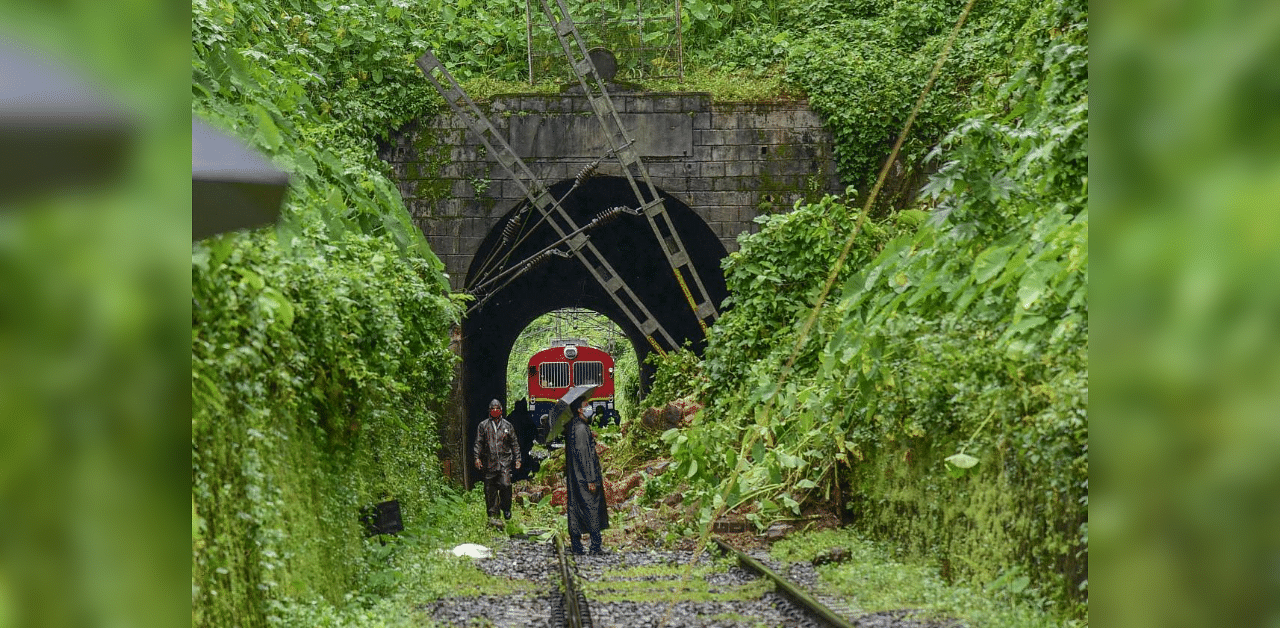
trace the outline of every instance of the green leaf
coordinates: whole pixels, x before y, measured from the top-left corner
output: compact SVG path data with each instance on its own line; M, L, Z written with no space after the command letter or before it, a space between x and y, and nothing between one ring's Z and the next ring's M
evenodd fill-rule
M1017 594L1022 592L1027 588L1030 583L1030 578L1026 575L1021 575L1012 581L1009 586L1009 590L1013 593Z
M1005 266L1013 252L1013 246L995 246L982 251L976 258L973 265L973 274L978 283L985 283L997 275Z
M979 463L979 459L964 453L957 453L944 459L949 464L960 469L968 469L973 467Z
M282 141L281 135L277 126L271 114L264 108L256 104L250 106L250 110L254 113L258 123L257 130L261 146L272 153L280 148Z
M1006 338L1021 334L1029 330L1044 324L1048 319L1043 316L1026 316L1009 327L1005 334Z
M294 319L294 307L287 297L273 287L266 287L261 294L261 298L272 303L276 319L285 328L291 327Z

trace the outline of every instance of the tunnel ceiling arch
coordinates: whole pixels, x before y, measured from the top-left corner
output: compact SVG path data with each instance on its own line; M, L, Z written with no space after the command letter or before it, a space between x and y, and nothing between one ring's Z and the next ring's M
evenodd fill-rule
M463 320L463 369L469 443L490 399L504 396L507 357L519 333L538 315L568 307L583 307L606 315L624 331L634 348L642 366L642 379L652 377L643 359L652 351L649 341L577 259L553 257L519 276L472 309ZM690 340L692 348L700 352L705 342L703 332L645 217L626 214L589 232L593 242L654 317L680 344ZM713 303L719 304L728 296L720 262L728 253L709 226L684 203L660 190L670 217ZM636 208L640 205L626 179L619 177L594 177L586 180L560 204L578 225L584 225L606 209L621 205ZM556 241L559 235L544 222L528 233L508 255L504 248L495 256L512 264L529 257ZM500 245L503 226L524 207L517 206L495 225L476 251L468 272L468 284ZM573 181L563 181L549 187L553 196L558 199L571 189ZM540 217L531 208L529 225Z

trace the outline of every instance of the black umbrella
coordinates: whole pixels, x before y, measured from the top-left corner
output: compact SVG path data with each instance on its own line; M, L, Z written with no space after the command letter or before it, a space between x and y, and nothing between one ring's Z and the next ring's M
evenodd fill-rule
M277 219L288 182L287 174L268 163L260 154L193 117L192 124L192 239L196 240L224 232L269 224Z
M581 385L573 387L557 402L550 412L548 418L549 431L545 441L549 443L558 438L565 425L575 417L566 414L567 408L576 400L584 396L599 385Z
M121 173L135 133L133 121L103 96L62 68L11 42L0 41L0 206L58 187L79 187L102 183L115 178Z

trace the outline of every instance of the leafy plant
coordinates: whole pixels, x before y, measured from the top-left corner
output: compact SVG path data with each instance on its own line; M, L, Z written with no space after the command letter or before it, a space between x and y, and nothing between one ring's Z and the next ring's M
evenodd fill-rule
M704 525L715 512L739 506L759 525L801 514L806 503L837 503L863 530L895 542L903 551L947 561L954 576L987 583L1019 564L1030 585L1071 613L1083 614L1087 552L1087 137L1086 14L1073 3L1046 6L1031 17L1022 60L1004 83L978 93L984 102L944 137L930 157L940 164L925 189L926 205L884 221L867 220L851 247L838 292L818 313L811 335L798 334L851 229L855 216L836 199L798 208L788 216L768 219L725 264L733 308L715 325L702 367L708 382L698 390L708 405L692 428L663 435L691 497L699 498ZM949 476L947 458L970 467L961 477Z

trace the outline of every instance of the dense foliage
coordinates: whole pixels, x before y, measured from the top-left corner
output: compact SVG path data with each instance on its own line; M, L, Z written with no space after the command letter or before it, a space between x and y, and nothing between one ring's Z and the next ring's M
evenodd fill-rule
M1011 595L1084 607L1087 553L1087 13L1082 3L1006 0L976 8L908 140L890 200L897 204L914 193L913 173L932 170L921 207L886 217L852 211L853 198L829 198L768 218L725 264L733 307L714 327L704 360L676 351L655 380L655 399L683 396L678 383L696 382L707 408L692 429L663 435L679 465L645 492L658 495L686 481L705 518L723 507L740 506L759 524L800 515L811 501L834 501L866 531L938 561L945 576L1007 587ZM451 361L446 332L457 316L438 262L410 221L373 148L390 130L437 105L412 60L431 47L477 95L523 75L523 8L518 2L199 0L192 5L193 107L199 115L256 146L293 174L294 184L279 229L224 237L192 246L192 460L193 622L202 625L262 625L276 618L302 626L316 618L342 624L338 604L394 591L393 553L361 539L358 508L385 497L399 498L411 531L435 528L443 512L475 504L446 490L435 463L435 404L447 389ZM834 132L842 177L865 192L963 6L958 0L838 2L684 2L690 76L747 70L772 87L779 75L808 95ZM837 287L806 334L802 324L838 261Z
M841 179L867 193L915 101L965 3L961 0L870 0L851 2L785 0L781 2L686 3L686 7L710 5L712 14L703 19L693 10L691 30L707 36L687 38L691 62L761 76L781 74L802 92L833 134ZM1037 5L1025 0L1003 0L976 4L912 129L889 187L877 207L900 206L912 197L929 168L923 157L983 94L1016 71L1012 63L1017 42L1038 27L1027 19Z
M1073 2L1044 6L1030 19L1018 66L1007 81L979 92L981 107L969 112L933 152L939 166L926 188L926 211L903 211L887 222L863 222L831 299L818 312L814 331L803 339L798 335L857 215L835 199L800 208L789 216L768 219L725 264L735 308L718 321L702 365L706 382L700 391L709 405L693 428L664 435L680 468L658 482L688 481L702 499L704 520L723 507L741 506L758 523L802 515L805 502L835 500L862 528L939 562L947 576L1016 584L1019 593L1059 602L1080 613L1087 584L1087 271L1088 265L1086 12Z
M437 528L432 512L462 513L458 499L449 497L437 461L437 408L449 386L453 363L448 330L459 317L439 261L429 250L374 153L374 140L393 125L428 107L410 52L421 48L421 27L395 3L330 4L266 1L194 3L192 23L194 113L255 146L292 174L292 185L278 229L222 236L192 245L192 611L194 625L256 626L278 621L306 626L348 604L385 597L398 583L390 547L366 540L358 518L363 507L388 498L399 500L409 533Z

